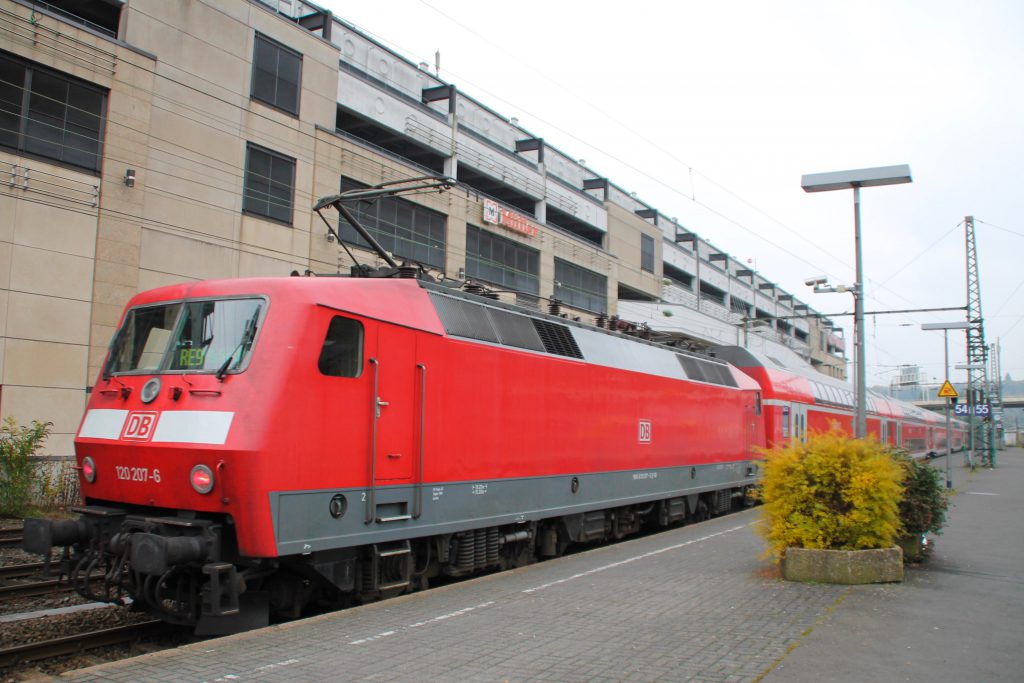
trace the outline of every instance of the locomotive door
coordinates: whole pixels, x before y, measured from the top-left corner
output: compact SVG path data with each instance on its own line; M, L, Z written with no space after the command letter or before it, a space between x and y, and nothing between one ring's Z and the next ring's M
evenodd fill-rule
M416 333L406 328L381 324L377 329L376 354L370 360L374 376L374 480L373 485L399 484L411 481L418 456L416 447L417 441L419 408L417 398Z

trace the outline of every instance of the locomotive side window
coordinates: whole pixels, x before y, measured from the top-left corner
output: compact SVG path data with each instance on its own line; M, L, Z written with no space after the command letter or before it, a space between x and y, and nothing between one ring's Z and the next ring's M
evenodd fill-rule
M335 316L331 321L319 356L318 367L321 373L328 376L356 378L361 374L363 345L363 325L358 321L340 316Z

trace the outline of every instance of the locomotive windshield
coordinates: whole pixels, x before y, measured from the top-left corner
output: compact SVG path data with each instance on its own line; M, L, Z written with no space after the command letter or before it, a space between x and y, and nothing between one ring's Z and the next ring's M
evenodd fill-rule
M219 375L245 367L254 340L264 303L263 299L229 299L192 301L141 307L129 310L123 325L114 338L105 374L126 373L189 372L194 373L215 372Z

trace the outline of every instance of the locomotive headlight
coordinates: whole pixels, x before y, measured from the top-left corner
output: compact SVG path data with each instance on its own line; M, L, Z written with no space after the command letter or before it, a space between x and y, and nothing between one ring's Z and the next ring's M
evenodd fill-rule
M208 494L214 487L215 482L213 471L206 465L201 464L193 467L189 477L192 486L199 494Z
M144 384L140 393L140 398L142 402L147 404L153 401L159 394L161 387L161 382L159 377L153 377Z
M94 462L91 457L86 456L82 461L81 469L83 476L88 483L94 483L96 476L96 471Z

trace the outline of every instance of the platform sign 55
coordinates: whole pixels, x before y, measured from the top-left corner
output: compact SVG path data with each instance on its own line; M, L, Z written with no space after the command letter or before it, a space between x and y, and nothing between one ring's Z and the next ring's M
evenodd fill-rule
M984 403L986 404L978 404L974 406L974 415L977 417L988 417L991 413L991 409L990 404ZM970 416L970 406L966 404L956 404L954 411L957 416Z

